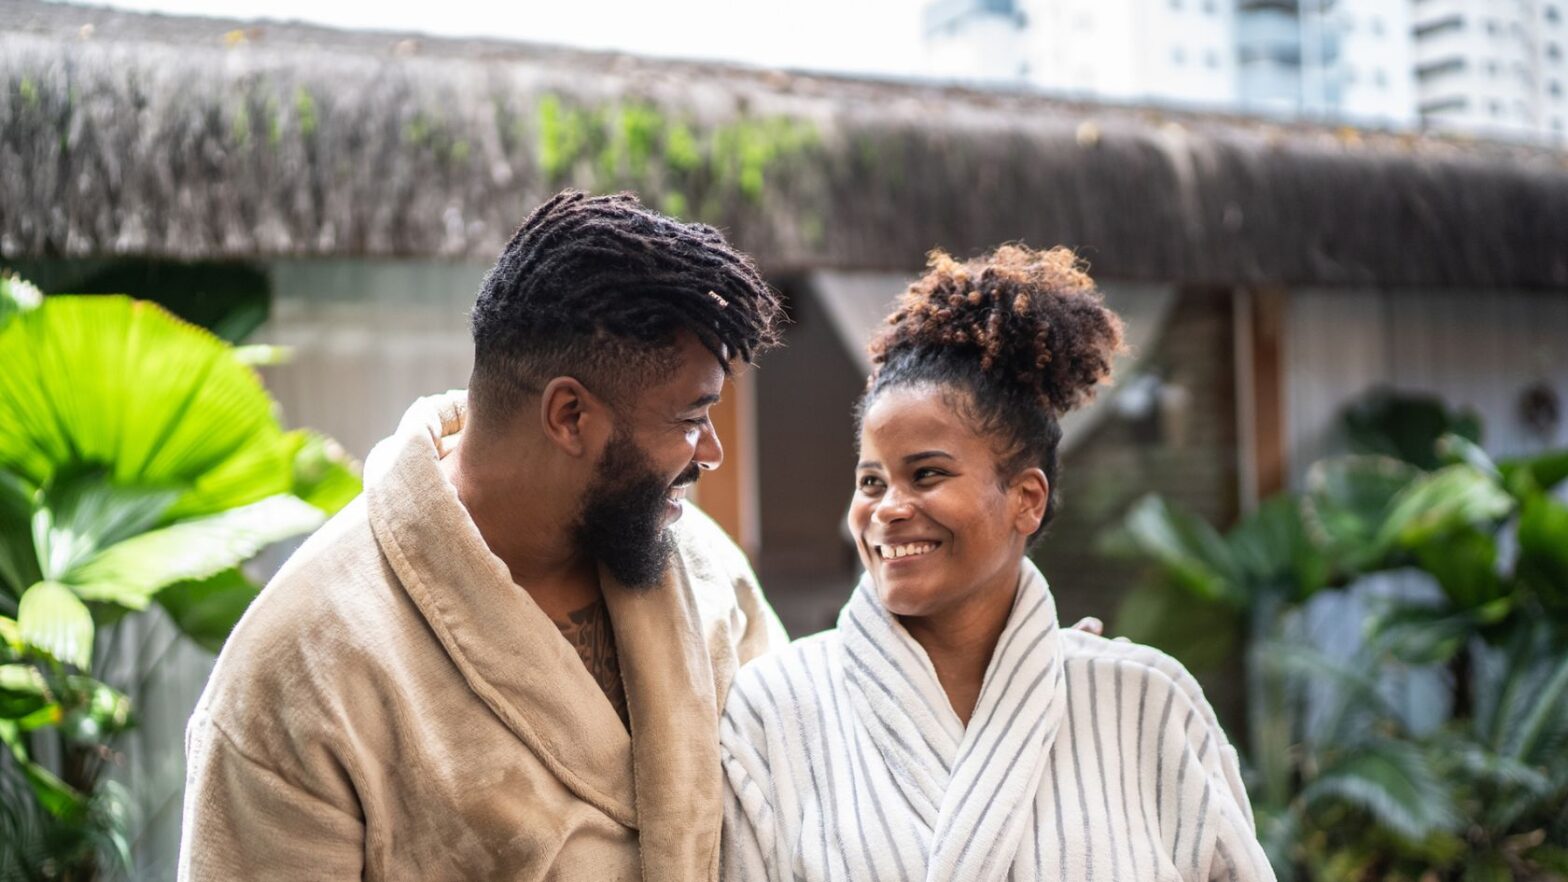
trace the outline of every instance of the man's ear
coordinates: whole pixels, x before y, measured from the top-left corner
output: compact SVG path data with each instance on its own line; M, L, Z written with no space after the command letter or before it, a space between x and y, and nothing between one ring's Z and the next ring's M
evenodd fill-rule
M1035 466L1022 471L1012 482L1012 495L1015 501L1015 530L1025 537L1033 535L1043 521L1051 491L1050 485L1042 469Z
M562 376L552 379L545 386L541 395L540 408L541 428L547 439L568 455L578 457L595 454L609 436L612 427L610 411L605 402L596 396L575 378Z

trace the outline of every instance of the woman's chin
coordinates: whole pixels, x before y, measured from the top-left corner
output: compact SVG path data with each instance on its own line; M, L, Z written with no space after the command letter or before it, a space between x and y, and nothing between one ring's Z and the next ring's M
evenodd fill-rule
M916 617L927 615L939 605L940 593L928 589L913 580L897 580L890 583L885 581L877 586L879 597L885 609L895 616Z

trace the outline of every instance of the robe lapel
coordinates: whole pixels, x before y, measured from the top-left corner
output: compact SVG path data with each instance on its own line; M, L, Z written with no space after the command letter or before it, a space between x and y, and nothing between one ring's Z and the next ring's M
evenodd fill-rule
M940 685L927 653L881 605L867 575L863 577L839 618L838 627L842 636L843 666L857 717L891 774L900 784L920 819L923 833L927 835L936 827L940 808L964 729Z
M925 838L929 860L921 873L928 881L1005 879L1028 823L1050 751L1066 709L1055 604L1039 571L1026 559L1011 614L990 663L977 705L967 728L956 717L925 651L881 605L867 577L863 579L839 619L845 674L860 724L918 816L918 832Z
M366 495L371 527L390 567L470 688L572 793L627 827L637 828L631 740L612 706L552 621L512 579L504 564L491 552L437 464L462 426L464 400L460 392L416 401L393 437L378 445L366 462Z
M611 615L630 715L642 869L645 882L698 882L716 877L722 806L722 786L718 740L718 711L713 672L696 603L682 557L676 556L662 584L646 590L627 589L601 567L600 580Z
M1032 823L1032 808L1051 749L1065 714L1066 700L1058 625L1054 603L1044 580L1032 563L1025 560L1012 612L991 661L943 801L927 878L931 880L965 879L980 882L1006 879L1027 824Z

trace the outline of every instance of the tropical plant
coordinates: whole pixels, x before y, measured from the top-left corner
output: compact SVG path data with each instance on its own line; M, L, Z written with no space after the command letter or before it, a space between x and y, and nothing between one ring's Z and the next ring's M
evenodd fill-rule
M130 864L126 796L107 779L117 737L135 723L130 699L104 680L126 617L155 609L197 643L215 651L258 590L240 566L270 544L311 531L358 492L359 481L335 445L315 433L282 430L273 403L239 349L151 304L118 296L40 298L14 278L0 280L0 348L6 368L0 375L0 740L7 749L1 761L0 877L82 879Z
M1399 422L1418 410L1428 434L1467 425L1428 400L1405 402L1384 394L1351 410L1350 433L1378 451L1324 460L1309 469L1302 493L1277 495L1226 534L1154 496L1130 510L1110 547L1154 563L1155 579L1131 595L1123 625L1135 638L1169 646L1193 663L1192 621L1229 622L1246 649L1249 767L1261 836L1281 879L1556 879L1568 872L1568 508L1551 492L1568 478L1568 450L1495 464L1474 441L1479 429L1422 440L1405 424L1380 432L1378 411ZM1428 467L1383 454L1402 451Z

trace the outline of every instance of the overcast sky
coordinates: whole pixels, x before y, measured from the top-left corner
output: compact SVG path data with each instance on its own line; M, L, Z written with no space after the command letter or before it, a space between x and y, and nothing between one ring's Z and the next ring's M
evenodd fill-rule
M418 32L452 36L478 36L627 51L647 55L736 61L753 64L852 73L913 75L920 57L919 26L922 0L592 0L559 0L498 3L493 0L438 0L415 3L366 2L362 0L96 0L123 9L255 19L300 20L337 27Z

